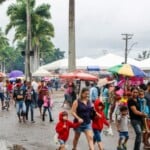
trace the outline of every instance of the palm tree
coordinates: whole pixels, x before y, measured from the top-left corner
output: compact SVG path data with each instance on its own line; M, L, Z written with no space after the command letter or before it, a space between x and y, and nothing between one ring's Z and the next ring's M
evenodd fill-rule
M150 58L150 51L145 50L144 52L143 50L141 54L138 54L138 60L142 60Z
M6 1L7 0L0 0L0 4Z
M0 48L1 50L4 46L5 47L9 45L8 40L5 36L4 33L3 34L1 27L0 30Z
M35 0L30 0L31 21L31 28L32 46L32 50L34 50L34 64L38 64L35 67L36 70L38 68L40 51L41 39L45 39L50 42L51 42L51 39L54 35L54 28L51 22L50 22L47 20L51 18L50 9L50 5L46 4L43 4L35 8ZM26 4L26 0L17 0L17 2L16 4L12 4L8 7L7 14L10 18L10 21L6 29L6 33L8 33L10 29L15 28L15 32L14 41L19 40L25 40L27 36L26 29L27 29L27 25Z
M27 39L26 46L26 50L25 57L26 55L25 60L25 74L26 72L25 76L26 74L26 79L29 81L31 81L31 64L30 66L31 62L30 57L30 52L32 48L31 45L31 17L30 4L30 0L27 0L26 7L26 13L27 27Z
M68 58L69 63L68 61L69 67L69 71L74 71L76 68L76 57L75 42L75 0L69 0L69 60Z

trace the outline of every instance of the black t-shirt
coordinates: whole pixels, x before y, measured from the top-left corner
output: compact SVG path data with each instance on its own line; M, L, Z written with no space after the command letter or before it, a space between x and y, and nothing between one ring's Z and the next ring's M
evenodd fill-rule
M140 104L132 99L129 99L128 102L128 106L130 118L132 120L140 120L141 122L142 117L133 113L133 111L131 109L132 106L135 106L138 111L140 111Z

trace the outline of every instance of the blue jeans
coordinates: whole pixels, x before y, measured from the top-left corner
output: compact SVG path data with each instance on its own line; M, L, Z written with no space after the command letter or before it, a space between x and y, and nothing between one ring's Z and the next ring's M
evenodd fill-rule
M35 92L34 99L34 104L36 108L38 105L38 94L39 93Z
M138 120L131 120L131 123L134 129L136 136L135 142L134 145L134 150L140 150L141 143L142 133L142 122Z
M29 109L30 107L31 115L31 121L34 121L34 106L32 101L31 100L27 100L25 101L26 107L26 118L28 121L28 115Z
M49 107L44 107L43 112L43 118L42 118L44 122L45 120L45 114L48 109L49 116L49 120L52 121L53 120L52 117L51 111Z
M18 116L23 115L27 114L26 113L26 106L24 101L22 100L18 101L16 101L16 108L17 114Z

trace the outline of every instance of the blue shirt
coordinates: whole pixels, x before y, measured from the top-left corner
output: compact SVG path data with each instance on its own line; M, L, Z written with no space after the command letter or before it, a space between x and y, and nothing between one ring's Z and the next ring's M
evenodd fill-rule
M98 97L98 91L96 87L92 87L90 90L90 99L91 101L95 101Z

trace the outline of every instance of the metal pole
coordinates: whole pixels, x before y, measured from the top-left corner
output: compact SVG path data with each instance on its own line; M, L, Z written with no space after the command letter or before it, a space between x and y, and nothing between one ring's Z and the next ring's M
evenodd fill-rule
M131 38L132 39L133 34L122 34L122 36L126 36L122 39L125 40L125 62L123 63L127 64L128 54L128 42Z

